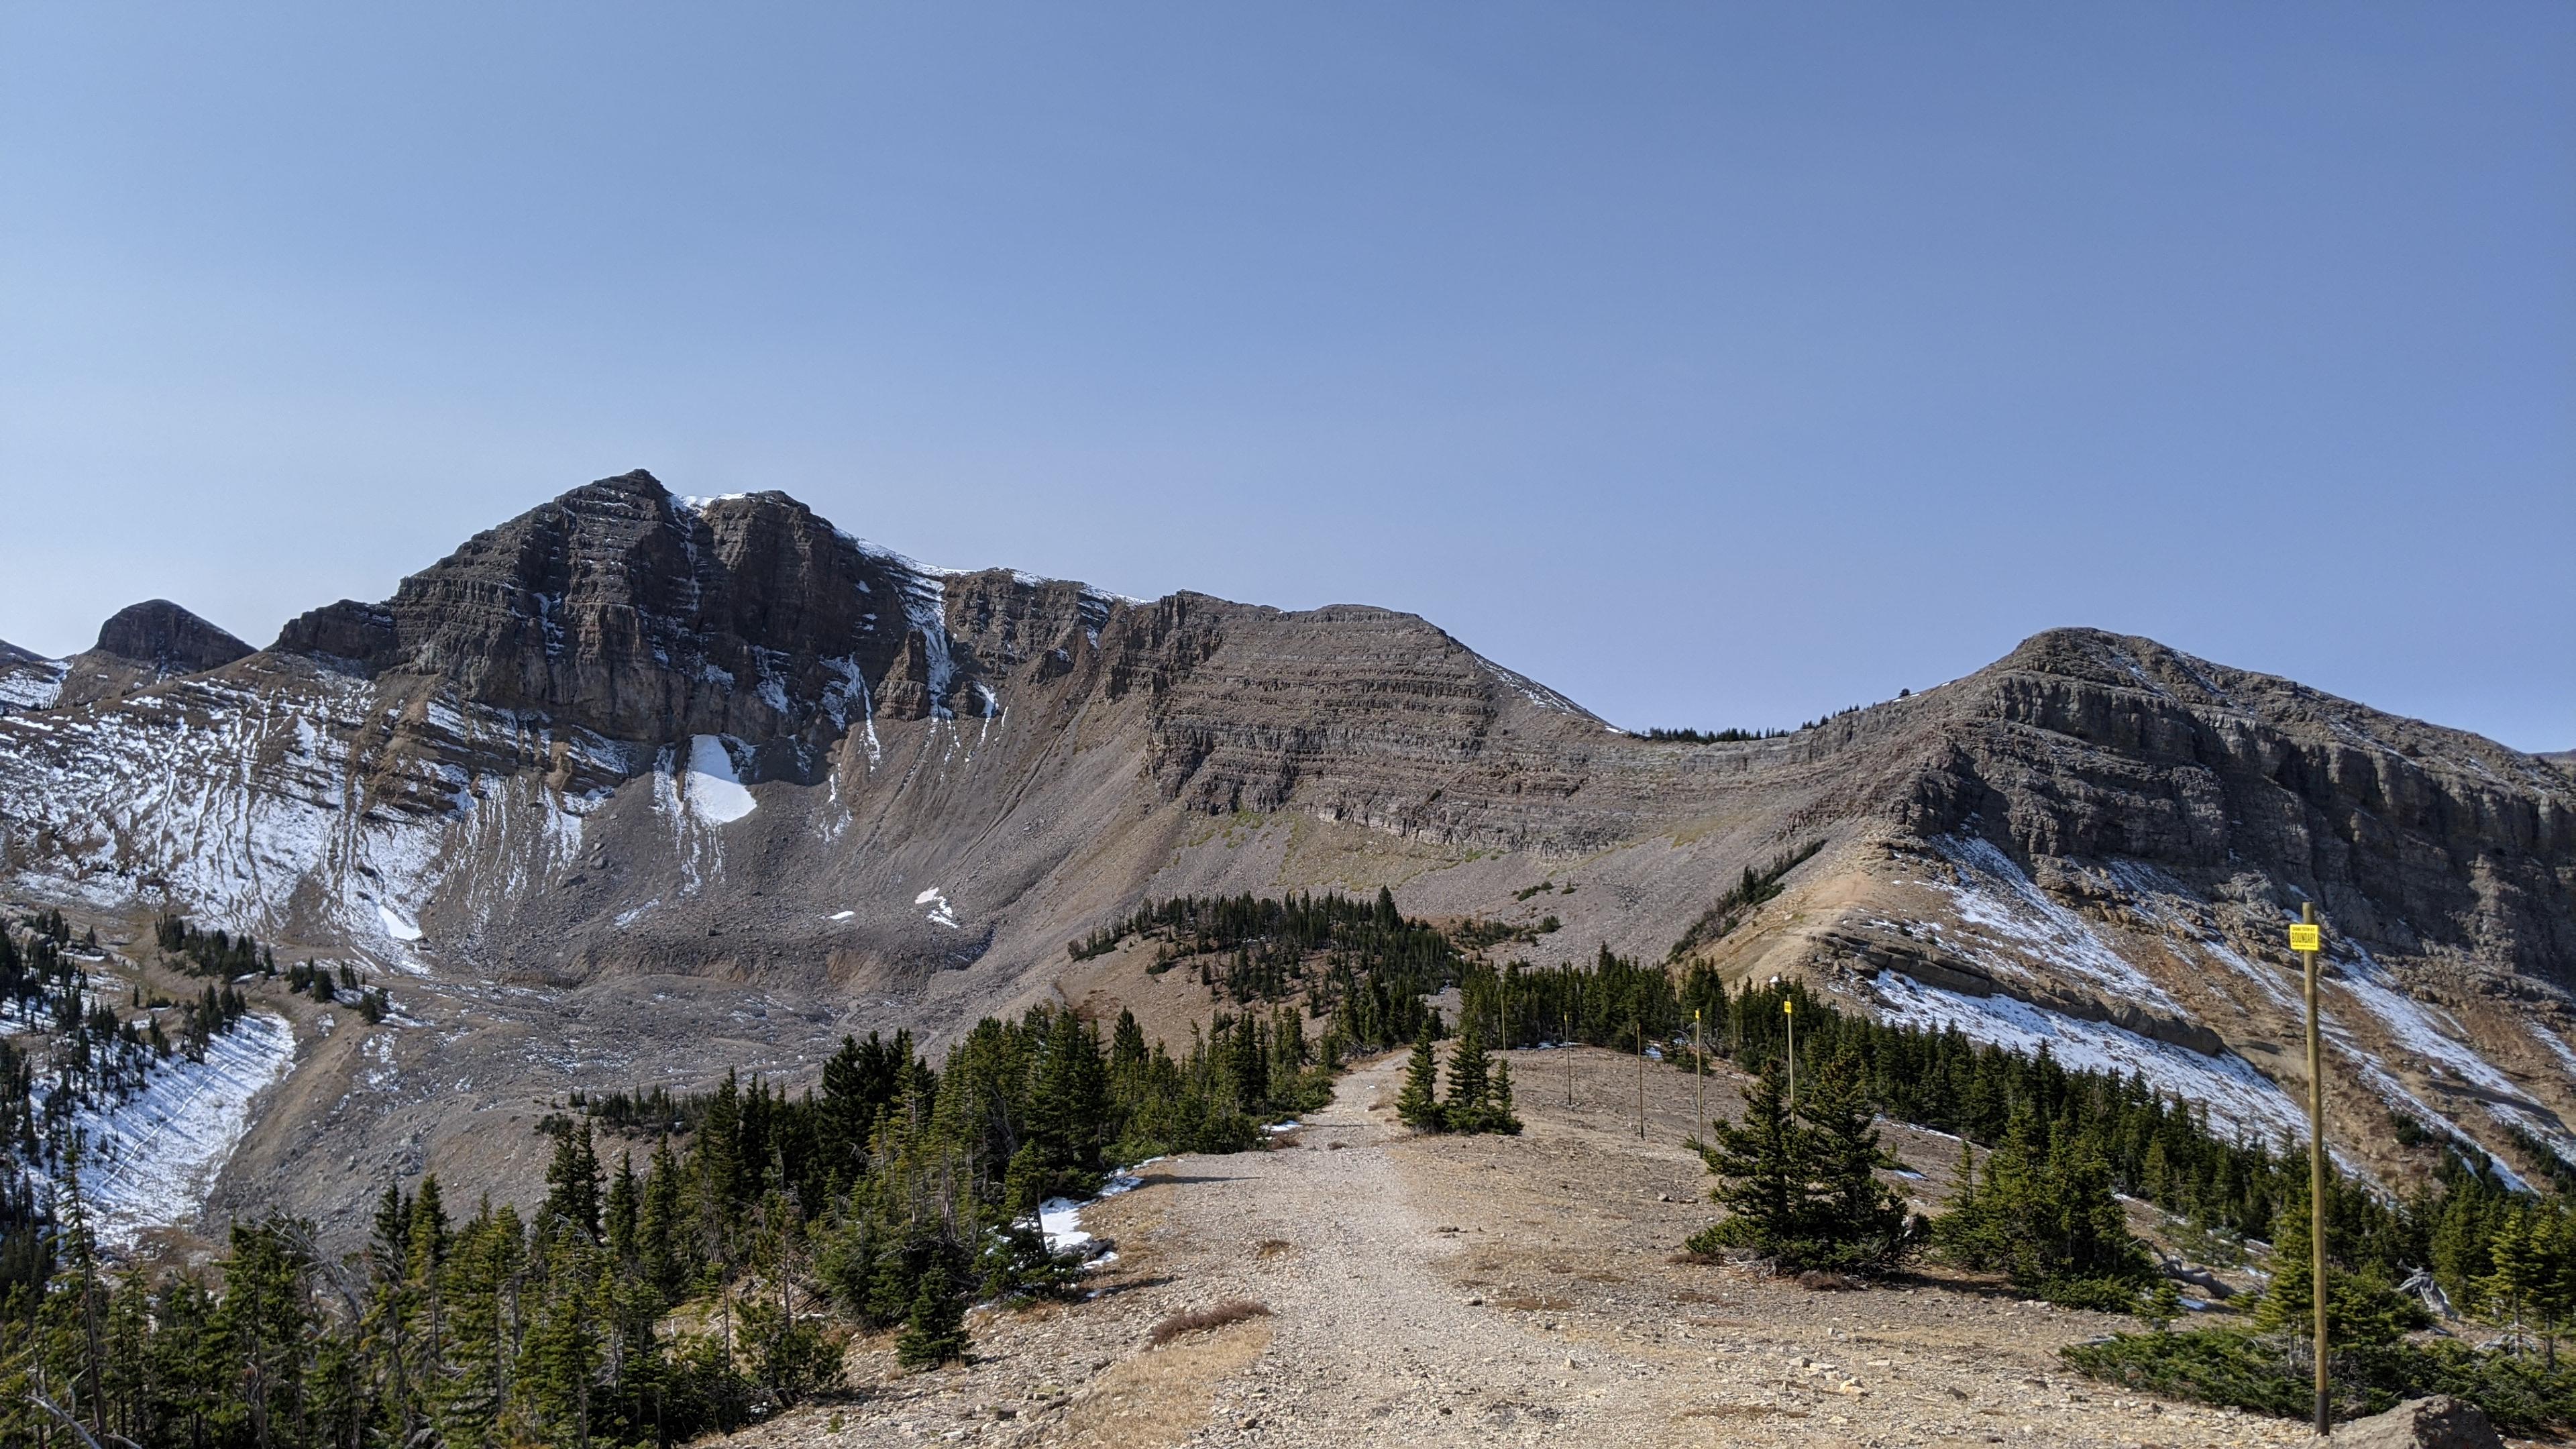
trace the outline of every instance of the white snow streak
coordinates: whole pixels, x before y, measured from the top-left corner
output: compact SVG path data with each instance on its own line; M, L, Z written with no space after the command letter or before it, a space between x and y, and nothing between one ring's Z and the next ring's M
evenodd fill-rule
M2101 989L2111 999L2178 1012L2180 1008L2159 986L2096 936L2079 916L2047 897L2010 858L1985 839L1968 836L1938 836L1930 843L1956 869L1956 883L1926 882L1951 897L1957 917L1973 938L1964 943L1948 939L1948 932L1932 927L1941 942L2002 979L2031 980L2025 959L2034 958Z

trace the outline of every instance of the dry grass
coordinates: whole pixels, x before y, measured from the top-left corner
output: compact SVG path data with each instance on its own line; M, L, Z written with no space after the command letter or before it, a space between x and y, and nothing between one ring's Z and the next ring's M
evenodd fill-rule
M1231 1298L1206 1308L1188 1310L1165 1318L1154 1326L1149 1335L1152 1344L1159 1347L1182 1335L1215 1329L1270 1315L1271 1310L1262 1302Z
M1256 1256L1265 1259L1285 1255L1292 1250L1293 1245L1287 1240L1275 1238L1263 1239L1256 1246Z

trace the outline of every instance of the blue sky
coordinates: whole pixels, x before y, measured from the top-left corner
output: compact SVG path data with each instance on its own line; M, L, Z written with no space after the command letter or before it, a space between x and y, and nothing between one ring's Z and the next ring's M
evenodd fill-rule
M290 614L342 595L373 599L471 533L584 480L642 465L684 493L781 487L853 531L942 565L1008 564L1146 596L1184 587L1291 607L1352 600L1409 609L1626 725L1779 725L1972 671L2048 625L2103 625L2535 749L2576 747L2576 17L2567 5L1084 5L134 7L6 4L0 17L0 501L11 541L0 638L63 654L124 602L166 594L260 643Z

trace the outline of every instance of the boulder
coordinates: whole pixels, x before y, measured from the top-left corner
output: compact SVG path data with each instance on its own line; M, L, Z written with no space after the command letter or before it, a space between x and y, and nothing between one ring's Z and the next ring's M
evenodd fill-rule
M2470 1403L2446 1395L2410 1400L2381 1414L2348 1422L2338 1427L2332 1439L2339 1449L2501 1449L2504 1442L2481 1409Z

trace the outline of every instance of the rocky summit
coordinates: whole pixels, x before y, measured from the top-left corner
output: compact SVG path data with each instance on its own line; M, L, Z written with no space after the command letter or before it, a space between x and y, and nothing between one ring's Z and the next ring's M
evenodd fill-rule
M639 471L589 484L473 538L378 601L314 608L257 651L166 601L134 606L71 660L0 654L0 886L18 912L64 909L134 942L164 915L270 942L277 956L394 983L391 1021L330 1034L305 1021L222 1159L170 1218L276 1203L352 1233L372 1185L436 1168L453 1197L534 1191L542 1164L523 1123L574 1089L701 1088L732 1068L795 1082L845 1033L902 1026L940 1042L986 1013L1050 1000L1185 1021L1165 979L1066 948L1153 898L1388 889L1408 917L1498 922L1541 964L1611 952L1715 965L1731 982L1799 978L1851 1010L2138 1075L2245 1135L2303 1137L2298 970L2283 929L2310 902L2329 924L2330 1115L2354 1171L2388 1185L2418 1178L2447 1141L2529 1177L2576 1143L2576 780L2563 765L2131 636L2053 629L1966 678L1766 739L1650 739L1627 733L1411 615L1347 605L1293 613L1187 592L1148 602L1002 569L936 570L851 536L779 492L683 499ZM1721 909L1730 885L1792 856L1775 896Z

